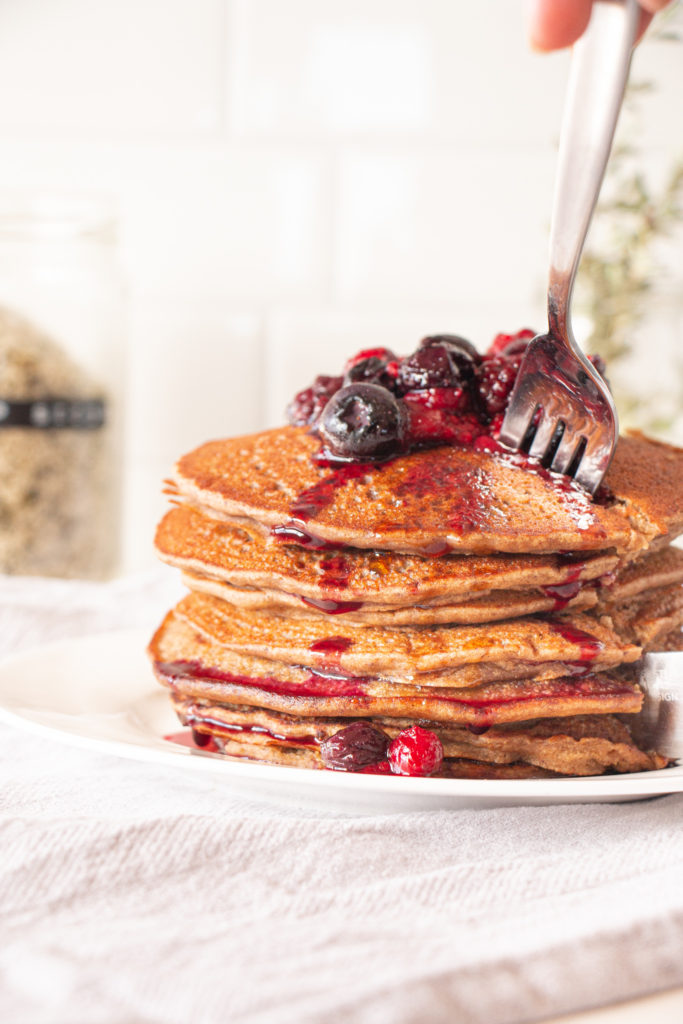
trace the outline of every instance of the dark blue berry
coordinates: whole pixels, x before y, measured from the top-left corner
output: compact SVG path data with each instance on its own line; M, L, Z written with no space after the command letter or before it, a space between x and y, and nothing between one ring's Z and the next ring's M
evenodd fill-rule
M356 721L325 740L320 747L321 758L326 767L339 770L358 771L383 761L386 757L389 739L385 734L368 722Z
M389 381L388 377L384 372L388 361L375 356L371 356L357 362L349 368L344 377L344 385L359 382L377 383L386 387Z
M398 383L403 392L440 388L457 388L462 386L462 376L456 362L452 358L449 350L445 345L435 345L421 348L411 356L404 359L399 368Z
M371 459L387 457L399 449L404 429L404 414L396 398L387 390L379 385L367 383L354 383L341 388L326 404L319 421L319 434L333 455L349 459Z
M444 335L428 336L422 339L419 348L429 348L433 346L443 346L449 349L452 357L456 362L478 364L481 360L481 355L472 343L460 336L445 334Z

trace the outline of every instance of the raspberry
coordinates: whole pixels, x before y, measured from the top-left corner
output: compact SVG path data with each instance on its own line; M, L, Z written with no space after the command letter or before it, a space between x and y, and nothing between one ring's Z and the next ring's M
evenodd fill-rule
M343 378L339 376L317 376L314 381L313 385L297 393L287 409L287 415L289 423L294 426L304 426L316 423L323 409L331 397L342 385Z
M487 356L478 369L478 391L488 416L492 418L505 410L510 394L512 390L523 358L521 353L510 357L505 355Z
M501 333L497 334L488 349L486 354L490 356L504 353L508 356L522 352L526 349L528 343L532 338L536 336L536 332L529 329L523 329L514 334L507 334Z
M350 771L361 771L372 765L385 760L389 739L385 734L366 721L356 721L325 740L320 747L320 753L324 764L327 768Z
M417 776L430 776L439 769L443 760L443 748L441 742L435 733L416 725L399 733L389 746L388 756L391 770L394 774Z

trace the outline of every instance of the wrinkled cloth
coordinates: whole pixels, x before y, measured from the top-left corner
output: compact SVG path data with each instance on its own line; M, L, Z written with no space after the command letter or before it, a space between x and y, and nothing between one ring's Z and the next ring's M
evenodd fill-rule
M511 1024L620 1000L683 983L683 794L633 803L341 815L321 805L258 802L222 785L215 776L196 777L182 770L86 751L0 724L0 1020L25 1024L330 1024L416 1024L457 1021L461 1024ZM0 580L0 653L4 655L52 640L136 625L152 629L180 591L172 577L162 572L104 585L34 580Z

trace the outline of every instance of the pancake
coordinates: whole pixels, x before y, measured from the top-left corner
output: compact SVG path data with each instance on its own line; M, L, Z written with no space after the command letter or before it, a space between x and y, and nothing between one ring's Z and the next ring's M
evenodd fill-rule
M459 601L494 591L558 585L599 579L617 568L618 559L615 553L601 552L576 559L558 554L465 556L455 554L438 557L424 557L385 551L344 549L339 551L311 550L269 539L254 525L223 522L185 506L170 509L159 524L154 542L160 559L188 573L228 583L234 587L271 589L315 600L330 599L402 607L455 598Z
M683 551L667 548L645 556L615 573L610 573L593 580L578 579L574 582L535 588L530 590L486 591L483 596L463 595L459 603L444 597L434 599L414 598L416 602L405 607L390 608L369 601L337 600L322 589L320 598L305 598L300 595L264 588L242 588L201 575L186 572L181 576L189 589L213 595L238 607L278 615L317 619L321 613L335 616L339 622L354 622L367 625L395 625L476 624L559 611L577 611L599 606L600 613L608 612L622 601L665 586L679 588L683 580ZM475 556L448 556L448 561L481 561ZM585 562L574 563L574 575L586 569ZM610 559L597 556L592 561L602 566ZM594 565L587 572L595 571Z
M583 610L595 606L598 599L595 590L586 589L565 600L537 591L491 591L488 596L463 600L461 604L437 603L418 604L395 609L366 602L339 601L322 598L318 600L303 599L299 596L265 589L240 589L223 582L184 572L181 579L191 590L212 595L241 608L290 617L316 619L321 612L337 616L342 620L367 625L394 625L477 624L555 611L559 603L568 610Z
M647 590L683 584L683 549L667 546L660 549L649 552L610 575L601 576L599 583L601 604L613 604L638 595Z
M178 603L174 612L196 631L237 653L313 668L331 664L340 671L358 675L374 673L394 678L416 678L419 674L484 662L511 664L530 662L536 665L552 661L590 664L592 668L605 668L636 660L640 654L638 646L621 640L608 624L579 614L557 618L528 618L476 626L458 626L429 629L416 627L364 627L345 622L342 636L336 622L328 617L311 620L261 615L231 606L210 595L191 593Z
M348 689L354 689L364 681L363 677L355 677L342 671L333 663L309 668L238 653L199 632L192 624L177 614L175 608L166 617L155 637L153 647L155 659L185 665L200 664L207 661L207 649L211 647L211 664L219 673L248 679L277 676L278 683L290 684L297 689L309 686L311 675L342 680L349 679ZM400 676L397 672L389 682L395 689L400 685L410 694L428 687L456 689L475 687L485 683L534 678L542 681L571 673L575 675L586 674L590 667L584 664L549 661L541 663L510 660L504 662L482 661L430 672L426 671L416 675ZM338 689L340 694L345 687L340 681Z
M488 450L445 445L369 466L353 463L334 470L318 468L312 460L320 442L301 428L286 427L244 437L207 443L179 460L173 480L181 499L213 516L245 518L272 529L293 522L321 540L356 547L424 554L444 546L465 554L583 552L615 548L621 555L644 551L657 536L675 537L683 528L683 451L636 435L621 436L605 484L611 498L604 504L596 502L574 482L535 468L524 457Z
M611 715L583 715L570 718L546 719L505 726L494 726L483 732L472 732L469 728L435 722L422 722L436 733L443 746L445 759L442 774L452 774L455 766L451 762L464 760L498 766L525 764L557 774L585 776L610 771L620 772L643 771L666 766L664 759L639 750L632 741L627 725ZM225 705L189 700L173 696L172 702L180 721L202 736L223 740L227 752L233 743L242 747L239 755L279 763L282 752L307 752L307 767L324 768L319 752L319 746L349 723L343 718L299 717L236 705ZM410 720L375 717L370 722L392 739L411 724Z
M644 651L651 652L659 650L661 641L676 631L680 632L683 622L683 587L676 585L649 590L621 603L606 607L609 612L610 618L621 635L642 647Z

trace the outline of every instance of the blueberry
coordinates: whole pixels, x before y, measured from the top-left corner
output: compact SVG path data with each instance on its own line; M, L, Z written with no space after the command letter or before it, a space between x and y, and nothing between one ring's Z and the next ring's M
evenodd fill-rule
M442 346L448 349L454 362L461 368L466 368L481 363L481 355L471 342L457 335L437 335L423 338L418 349L430 348L434 346Z
M421 348L411 356L404 359L399 368L398 381L403 392L438 388L459 388L462 384L462 376L458 366L451 356L451 352L445 345L437 344L427 347Z
M371 765L377 764L385 759L390 738L367 721L356 721L325 740L320 747L321 759L327 768L350 771L361 771Z
M366 383L355 383L343 387L333 395L324 408L319 423L319 434L334 455L350 459L370 459L386 457L399 449L403 435L404 427L404 414L396 398L387 390L379 385Z

